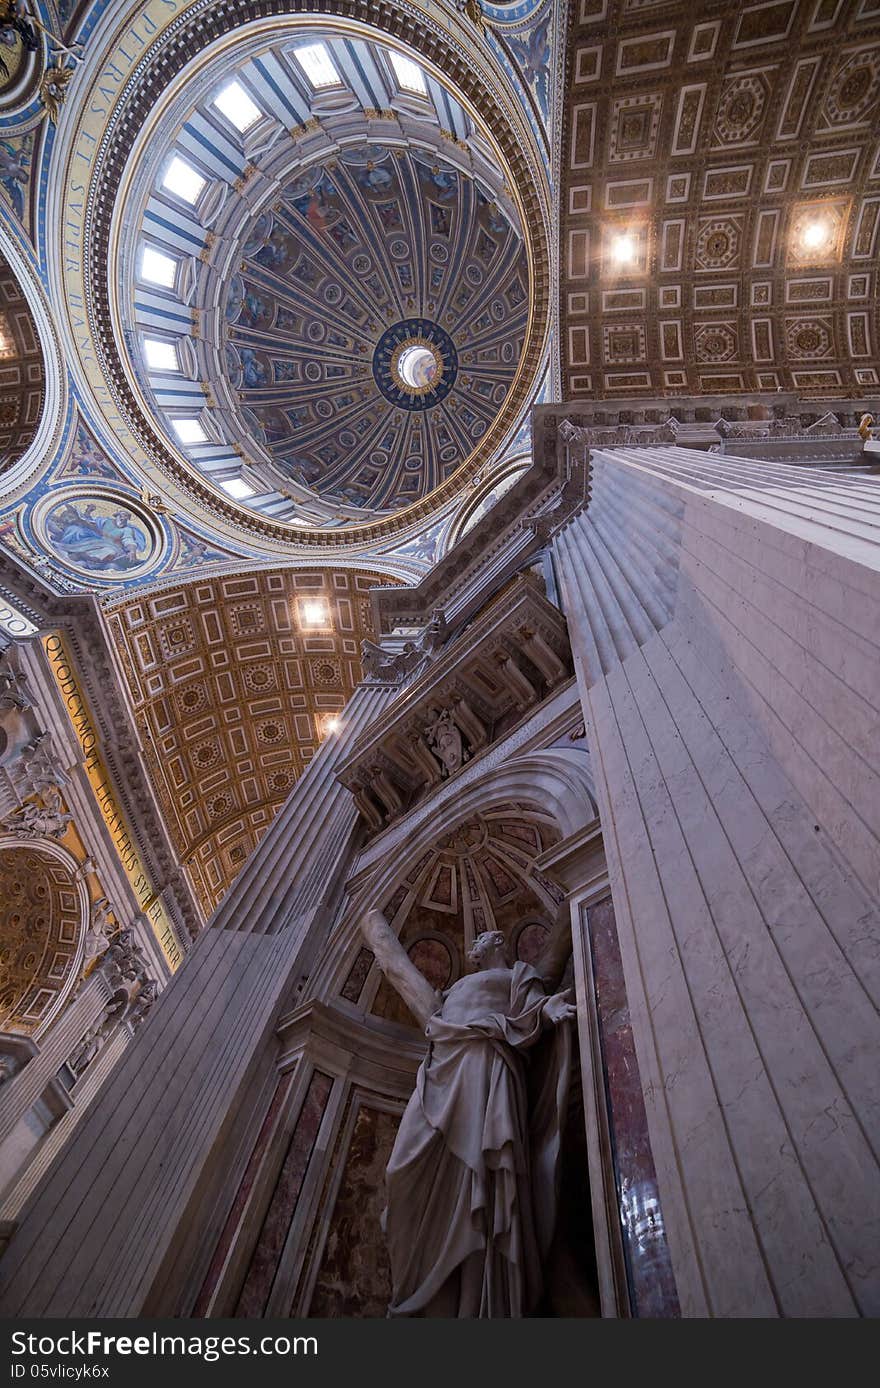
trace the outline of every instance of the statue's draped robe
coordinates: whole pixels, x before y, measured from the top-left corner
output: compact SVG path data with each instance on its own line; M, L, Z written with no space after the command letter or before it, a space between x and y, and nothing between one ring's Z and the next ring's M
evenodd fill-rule
M530 1075L527 1051L541 1040L547 996L540 977L531 966L518 962L512 970L490 970L463 978L445 995L443 1007L426 1025L430 1050L418 1073L415 1091L403 1116L387 1171L386 1235L392 1270L391 1316L520 1317L535 1309L541 1294L541 1266L553 1233L561 1127L567 1094L570 1050L569 1026L555 1027L534 1053L538 1062Z

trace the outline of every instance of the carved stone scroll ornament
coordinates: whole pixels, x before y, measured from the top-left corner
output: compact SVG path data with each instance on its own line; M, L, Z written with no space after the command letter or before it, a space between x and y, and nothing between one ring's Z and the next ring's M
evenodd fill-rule
M0 1086L17 1074L23 1062L19 1056L2 1053L0 1056Z
M0 707L16 707L22 710L34 707L35 697L22 670L14 663L10 652L6 652L0 659Z
M448 709L439 710L434 708L429 711L429 720L425 728L425 735L429 745L439 760L446 776L454 774L463 764L467 757L461 732Z
M387 651L372 641L364 640L361 647L362 667L365 682L385 683L398 683L415 673L424 661L424 653L412 642L406 642L400 652Z
M103 955L109 947L115 924L112 918L113 912L107 897L102 897L92 904L89 924L84 943L84 970L89 968L92 963Z
M96 1057L118 1024L125 1022L134 1030L141 1025L158 996L158 983L148 975L146 963L131 930L125 929L112 937L100 956L97 969L104 977L112 993L102 1013L91 1026L69 1057L67 1063L77 1079ZM99 920L109 914L109 904L104 897L97 905Z

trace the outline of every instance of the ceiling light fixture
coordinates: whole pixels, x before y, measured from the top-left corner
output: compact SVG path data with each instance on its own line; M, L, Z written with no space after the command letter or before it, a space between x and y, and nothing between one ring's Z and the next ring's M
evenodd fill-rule
M800 233L800 240L803 248L809 250L819 250L825 248L831 239L831 229L828 222L822 219L816 219L805 224Z
M329 616L327 606L323 599L304 599L300 605L300 618L303 626L312 627L322 627L329 624Z
M611 245L611 255L615 262L621 265L634 262L636 254L636 243L632 235L625 233L616 236Z

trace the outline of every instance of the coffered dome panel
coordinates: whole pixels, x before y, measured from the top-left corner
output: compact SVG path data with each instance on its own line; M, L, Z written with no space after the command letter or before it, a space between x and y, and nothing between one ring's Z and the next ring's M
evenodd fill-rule
M429 494L470 456L507 398L519 364L527 322L528 268L521 233L481 186L435 154L363 144L292 179L270 210L259 214L245 234L242 261L224 288L222 307L226 331L226 365L235 400L235 426L242 448L255 438L280 473L329 502L381 511L396 510Z
M7 836L0 850L0 1030L30 1035L43 1029L71 984L84 928L82 893L73 876L72 866L33 843L17 844Z
M45 366L35 323L21 288L13 271L0 254L0 472L4 471L26 451L36 435L41 415L45 393Z
M143 746L147 767L172 840L206 916L217 905L324 739L335 734L336 722L361 675L361 643L373 635L370 588L395 581L379 574L316 567L234 575L192 582L115 605L107 619L126 679L126 694Z

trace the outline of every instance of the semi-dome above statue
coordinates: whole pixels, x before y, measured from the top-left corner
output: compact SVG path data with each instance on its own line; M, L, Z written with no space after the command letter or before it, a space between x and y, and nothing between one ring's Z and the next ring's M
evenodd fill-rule
M533 289L534 218L501 153L497 133L426 64L368 33L301 27L268 43L265 32L203 65L160 103L132 149L123 191L113 213L108 286L126 387L164 445L229 497L275 520L317 529L361 526L397 516L484 467L511 438L528 405L545 358L546 321Z

